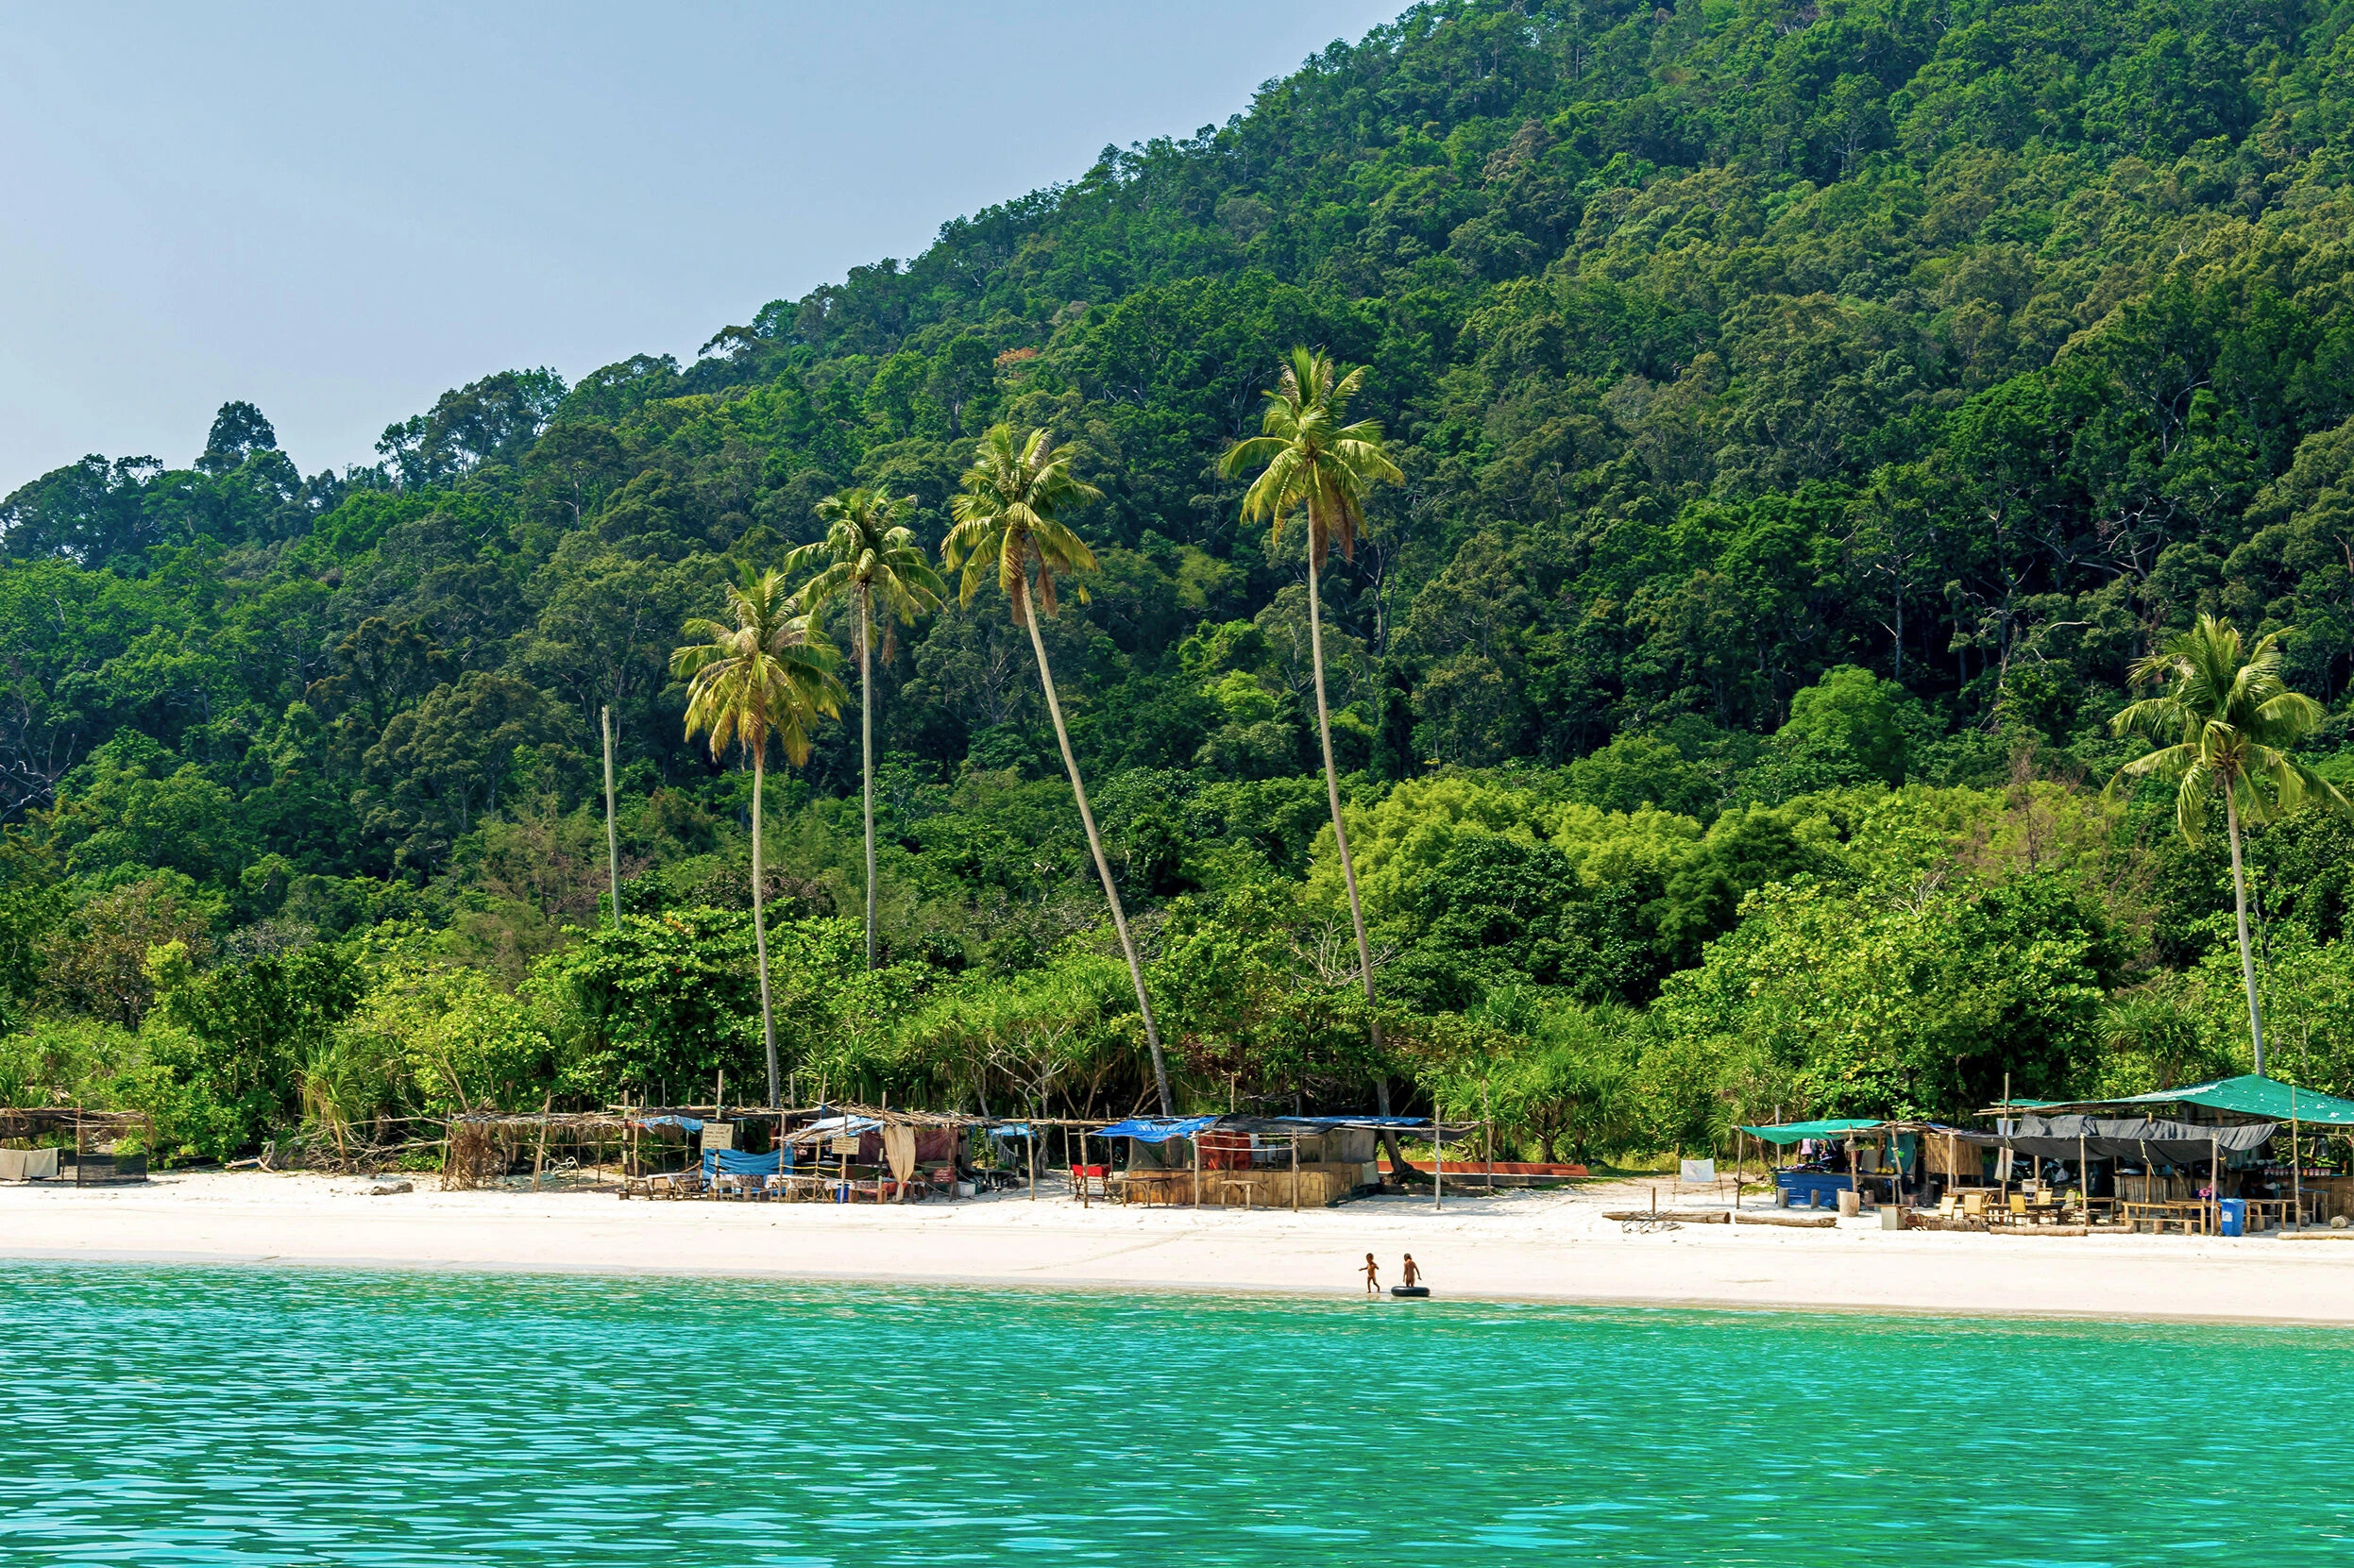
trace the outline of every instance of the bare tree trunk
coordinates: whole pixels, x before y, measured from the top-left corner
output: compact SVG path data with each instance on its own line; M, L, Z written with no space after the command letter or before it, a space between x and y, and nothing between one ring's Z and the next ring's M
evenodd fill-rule
M1369 1007L1375 1000L1368 939L1346 831L1329 730L1321 634L1320 588L1317 544L1320 536L1312 517L1308 553L1312 660L1317 721L1330 815L1351 914L1363 988ZM1406 1165L1395 1133L1385 1128L1380 1134L1393 1169L1403 1180ZM1375 1073L1378 1114L1386 1117L1392 1111L1386 1072ZM1378 1056L1383 1047L1378 1019L1368 1018L1371 1042Z
M858 638L861 680L863 794L866 888L866 967L871 972L876 965L876 851L875 848L873 764L872 741L871 589L862 585L859 592L859 618Z
M1045 649L1028 598L1026 579L1017 582L1014 611L1028 630L1040 669L1044 695L1091 850L1132 979L1146 1037L1162 1116L1174 1117L1174 1106L1165 1062L1138 956L1085 791L1058 700Z
M772 1109L780 1105L778 1086L779 1063L774 1033L764 916L762 851L762 796L764 792L764 755L766 735L761 736L761 747L754 754L755 786L752 813L752 887L769 1093L768 1104Z
M2231 780L2226 780L2227 815L2234 880L2238 940L2252 1035L2254 1073L2261 1077L2265 1071L2265 1051L2247 919L2247 902L2235 799L2230 787Z
M615 820L614 739L609 704L603 709L601 722L603 743L605 809L608 848L608 866L614 927L618 930L620 922L618 867L618 840Z

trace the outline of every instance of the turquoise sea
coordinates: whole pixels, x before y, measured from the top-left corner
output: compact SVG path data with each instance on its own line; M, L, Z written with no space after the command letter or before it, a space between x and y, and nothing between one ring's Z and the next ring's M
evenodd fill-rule
M0 1561L8 1564L466 1564L1453 1563L2142 1565L2253 1552L2268 1564L2347 1562L2354 1542L2344 1421L2354 1380L2346 1336L2316 1330L2082 1325L1958 1320L802 1286L642 1278L466 1276L228 1269L0 1265Z

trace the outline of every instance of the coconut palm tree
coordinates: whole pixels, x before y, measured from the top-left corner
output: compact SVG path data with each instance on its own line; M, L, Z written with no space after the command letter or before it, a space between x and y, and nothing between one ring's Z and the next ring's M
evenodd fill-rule
M2319 701L2287 688L2279 674L2281 632L2271 632L2247 649L2237 628L2211 615L2202 615L2195 626L2133 666L2133 685L2163 685L2164 691L2122 709L2111 720L2115 734L2145 734L2157 748L2122 767L2109 785L2151 776L2176 785L2176 827L2187 842L2199 843L2211 796L2223 797L2232 866L2239 947L2247 1002L2255 1072L2264 1073L2265 1049L2249 933L2240 827L2294 811L2310 800L2339 813L2354 815L2354 805L2336 786L2295 759L2287 749L2322 723L2327 713Z
M673 650L670 674L687 680L686 737L706 733L715 762L733 745L739 745L752 761L754 782L752 802L752 887L770 1105L780 1104L778 1057L773 1024L763 903L762 808L766 750L772 736L794 767L805 764L811 750L810 729L819 716L837 717L846 693L835 672L839 657L803 614L796 614L785 574L774 570L756 576L748 572L726 591L725 622L700 618L686 621L682 635L698 640Z
M1402 474L1385 452L1380 424L1371 420L1345 424L1347 403L1363 388L1364 367L1343 370L1325 353L1296 347L1267 398L1261 435L1236 443L1221 460L1221 471L1229 478L1259 469L1242 502L1245 520L1271 522L1268 552L1272 558L1293 517L1305 514L1312 659L1317 720L1330 815L1355 934L1363 989L1369 1004L1375 993L1364 919L1343 816L1329 730L1321 630L1319 572L1325 555L1336 545L1344 559L1351 559L1366 495L1376 481L1402 482ZM1381 1113L1389 1112L1386 1076L1375 1080ZM1371 1026L1379 1047L1378 1021Z
M1094 569L1092 551L1056 516L1059 509L1099 498L1102 492L1074 477L1072 448L1054 446L1046 428L1022 432L1002 422L983 434L951 507L955 523L942 544L942 563L953 571L961 566L960 602L970 602L993 564L999 586L1007 596L1014 623L1027 630L1040 670L1043 692L1094 862L1133 982L1162 1115L1175 1116L1167 1071L1142 969L1064 723L1037 617L1058 613L1057 577ZM1084 585L1076 585L1082 603L1088 599Z
M790 552L784 570L793 574L821 564L821 568L798 591L797 603L812 615L837 595L850 593L856 604L855 643L861 686L861 732L866 895L866 965L872 971L877 956L872 666L873 625L878 605L882 611L881 653L886 664L894 656L896 626L913 625L918 615L938 609L947 589L906 523L918 504L914 496L893 497L874 489L854 489L821 498L815 511L829 527L824 539Z

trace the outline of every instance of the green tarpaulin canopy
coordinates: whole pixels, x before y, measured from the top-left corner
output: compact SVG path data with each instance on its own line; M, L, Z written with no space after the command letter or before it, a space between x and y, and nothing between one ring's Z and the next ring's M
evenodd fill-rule
M2253 1120L2354 1128L2354 1102L2256 1075L2242 1075L2113 1100L2072 1102L2050 1108L2071 1110L2180 1104L2193 1104Z
M1867 1132L1884 1125L1879 1119L1836 1119L1764 1126L1741 1126L1739 1130L1767 1142L1787 1146L1807 1139L1836 1139L1852 1133Z

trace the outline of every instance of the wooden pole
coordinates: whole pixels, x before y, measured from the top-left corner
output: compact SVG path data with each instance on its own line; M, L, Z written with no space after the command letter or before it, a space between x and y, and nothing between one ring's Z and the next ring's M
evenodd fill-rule
M2011 1173L2010 1127L2010 1073L2005 1071L2001 1125L2002 1138L1999 1176L1999 1196L2002 1206L2007 1210L2007 1189Z
M1188 1140L1193 1149L1193 1205L1198 1208L1201 1203L1201 1164L1199 1140L1197 1135Z
M1084 1170L1087 1160L1088 1134L1082 1130L1080 1138L1080 1147L1079 1169L1075 1172L1080 1192L1083 1209L1092 1208L1089 1199L1087 1176Z
M2210 1234L2219 1233L2221 1194L2220 1184L2220 1133L2211 1133L2210 1138Z
M2079 1148L2079 1172L2080 1204L2086 1218L2086 1222L2090 1225L2092 1214L2091 1206L2090 1170L2087 1139L2080 1119Z
M620 913L618 902L618 842L616 824L614 750L614 733L609 704L602 709L601 725L603 739L604 785L610 886L613 923L618 929Z
M1037 1198L1036 1162L1037 1158L1035 1123L1025 1127L1025 1141L1028 1173L1028 1200L1035 1203Z
M2292 1083L2290 1091L2292 1136L2291 1143L2293 1193L2293 1213L2295 1217L2297 1228L2302 1229L2304 1224L2301 1202L2301 1165L2295 1101L2295 1087ZM2306 1043L2310 1048L2310 1024L2306 1030Z
M548 1126L548 1118L552 1103L552 1091L544 1098L533 1166L533 1186L534 1191L541 1190Z
M1484 1147L1488 1193L1493 1196L1495 1189L1495 1183L1492 1106L1490 1099L1488 1080L1482 1077L1482 1141Z
M1438 1103L1438 1095L1431 1095L1431 1212L1438 1216L1448 1208L1448 1125L1445 1113Z
M1299 1143L1298 1136L1296 1132L1291 1138L1292 1208L1294 1212L1297 1212L1299 1206L1298 1177L1299 1173L1298 1150Z

